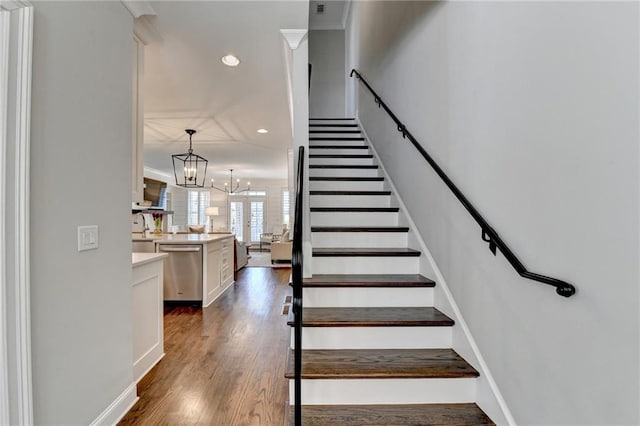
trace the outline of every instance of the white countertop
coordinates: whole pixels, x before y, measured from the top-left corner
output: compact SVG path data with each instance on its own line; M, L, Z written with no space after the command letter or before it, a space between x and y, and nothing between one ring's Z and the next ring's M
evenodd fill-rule
M132 255L132 267L135 267L154 262L161 260L169 256L165 253L138 253L134 252Z
M199 243L204 244L229 238L233 238L235 236L229 233L207 234L167 234L153 235L153 234L142 237L140 233L134 233L132 236L132 241L136 242L145 241L166 244L188 244Z

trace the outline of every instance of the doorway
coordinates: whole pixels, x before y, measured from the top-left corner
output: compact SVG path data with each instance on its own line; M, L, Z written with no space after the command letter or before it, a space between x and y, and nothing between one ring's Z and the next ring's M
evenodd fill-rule
M251 191L257 193L262 193L259 195L232 195L230 198L230 231L235 234L237 239L248 244L258 244L260 241L260 236L265 232L266 196L263 191Z

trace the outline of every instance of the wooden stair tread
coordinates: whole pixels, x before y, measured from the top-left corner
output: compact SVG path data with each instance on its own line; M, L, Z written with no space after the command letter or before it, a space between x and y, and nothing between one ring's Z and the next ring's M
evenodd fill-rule
M313 145L315 146L310 146L309 149L361 149L365 150L369 148L367 145Z
M413 249L405 248L314 248L312 251L312 256L317 257L420 257L421 252Z
M303 308L303 327L415 327L454 326L454 321L434 307L349 307L347 308ZM293 326L294 322L293 312L289 310L288 325Z
M303 425L308 426L325 426L330 425L353 426L428 426L462 426L495 425L487 415L474 403L440 403L438 404L406 404L384 405L312 405L302 406ZM291 404L287 406L286 424L290 426L294 425L294 408Z
M310 154L308 158L315 158L338 159L342 158L351 159L372 159L374 155L370 154Z
M315 274L310 278L305 278L303 282L303 287L434 287L436 283L432 280L419 274L374 275L364 274L341 275L329 274Z
M360 227L345 227L323 226L318 227L311 227L311 232L374 232L391 233L398 232L405 233L409 231L409 227L401 227L397 226L393 227L382 227L378 226Z
M312 120L324 120L329 121L329 120L333 121L342 120L356 120L353 118L309 118L310 122Z
M349 165L324 164L322 165L309 165L309 169L378 169L379 165L361 165L357 164Z
M363 137L310 137L309 140L312 141L363 141L366 139Z
M317 123L310 123L309 126L312 127L358 127L358 124L353 123L345 124L340 123L338 124Z
M356 349L322 350L302 350L302 379L368 379L401 378L474 378L479 376L478 372L452 349ZM294 377L294 351L290 350L285 377L290 379Z
M311 134L326 133L335 134L350 134L361 133L361 131L359 130L350 130L340 129L338 130L309 130L310 135Z
M391 195L391 191L364 191L342 190L313 190L309 191L310 195L342 195L349 196L360 195L383 196Z
M380 182L384 181L384 177L325 177L319 176L317 177L309 177L309 181L346 181L367 182Z
M311 207L310 210L312 212L368 212L372 213L377 212L388 212L392 213L399 212L399 207Z

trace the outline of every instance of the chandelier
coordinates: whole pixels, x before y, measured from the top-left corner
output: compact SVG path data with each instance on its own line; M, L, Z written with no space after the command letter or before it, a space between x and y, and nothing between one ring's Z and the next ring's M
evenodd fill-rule
M189 188L200 187L204 187L206 176L208 161L203 157L193 153L192 144L192 135L196 133L196 130L190 129L186 129L185 131L189 136L189 149L187 153L181 154L176 154L172 155L175 179L176 179L176 185Z
M250 182L247 182L247 188L240 188L240 179L237 179L234 185L233 176L233 169L230 169L230 174L229 183L225 182L223 187L218 187L214 185L214 178L211 179L211 188L212 188L230 195L241 193L250 190Z

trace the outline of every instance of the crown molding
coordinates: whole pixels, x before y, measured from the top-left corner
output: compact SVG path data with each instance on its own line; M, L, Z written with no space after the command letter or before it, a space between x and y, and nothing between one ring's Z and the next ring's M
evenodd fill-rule
M148 0L121 0L122 3L128 10L134 18L138 18L144 15L157 15Z
M18 9L32 6L30 2L25 0L0 0L0 10L3 10L10 11Z
M346 30L347 26L347 23L352 2L351 0L346 0L345 3L343 11L342 24L342 29Z
M305 29L281 29L280 31L283 36L292 50L296 50L307 35L309 30Z
M134 19L134 35L145 45L162 42L162 37L160 33L154 24L155 17L150 15L145 15Z

